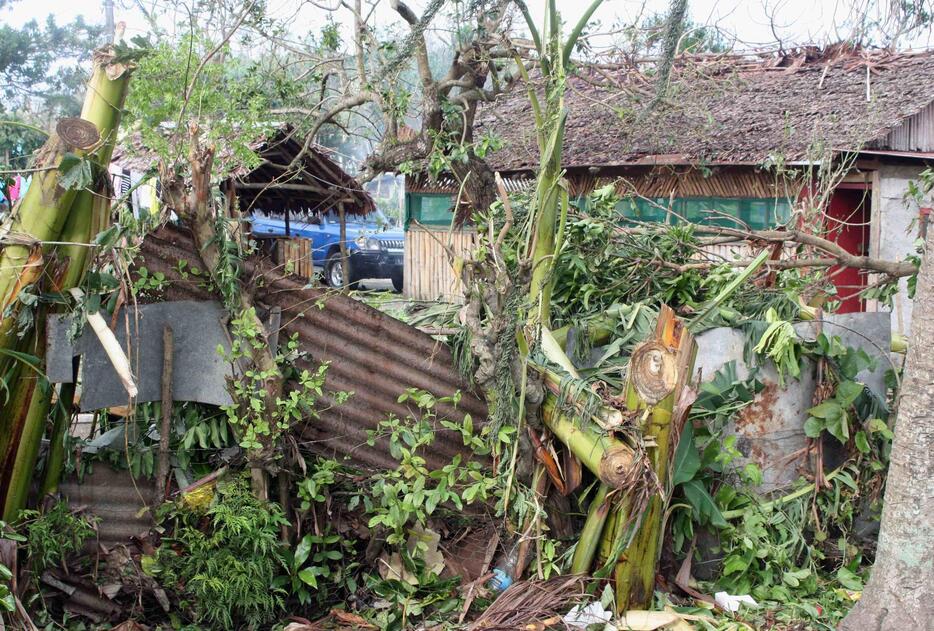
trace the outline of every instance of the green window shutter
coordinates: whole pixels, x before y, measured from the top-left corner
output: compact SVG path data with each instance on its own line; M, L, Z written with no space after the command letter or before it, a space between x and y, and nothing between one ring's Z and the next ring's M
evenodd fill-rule
M784 198L710 198L675 198L671 205L674 214L671 218L671 223L675 224L680 222L679 216L692 223L732 227L739 227L745 224L754 229L767 229L786 222L791 217L791 202ZM617 207L624 218L644 222L666 222L668 213L666 209L671 201L667 198L655 198L650 200L642 199L629 199L620 201ZM735 217L739 222L730 219Z
M451 194L431 193L406 193L406 228L413 220L425 225L442 226L450 226L454 216L453 210L454 198Z

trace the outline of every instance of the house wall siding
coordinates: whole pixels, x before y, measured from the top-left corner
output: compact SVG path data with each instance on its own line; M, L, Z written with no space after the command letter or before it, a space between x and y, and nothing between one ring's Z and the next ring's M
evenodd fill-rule
M904 120L899 126L894 129L881 141L872 144L877 148L898 151L916 151L929 152L934 151L934 103L927 106L918 113Z
M872 223L870 251L871 256L887 260L902 260L916 249L914 244L919 235L917 221L919 210L917 203L904 200L910 181L917 180L923 166L915 166L887 165L883 164L878 171L878 187L873 196ZM908 298L907 287L907 278L900 279L900 290L894 300L892 311L892 332L909 335L912 309L912 301Z

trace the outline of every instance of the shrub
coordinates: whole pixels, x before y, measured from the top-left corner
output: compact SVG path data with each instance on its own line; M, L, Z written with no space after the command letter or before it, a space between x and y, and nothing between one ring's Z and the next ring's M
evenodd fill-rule
M285 569L283 550L279 540L279 528L286 522L278 506L256 499L243 479L219 483L213 503L206 510L191 509L170 505L163 515L163 524L174 521L174 530L170 537L164 538L154 558L144 562L144 568L166 586L176 586L182 597L182 605L190 610L198 623L215 628L257 627L271 621L284 604L285 591L274 586L276 577Z

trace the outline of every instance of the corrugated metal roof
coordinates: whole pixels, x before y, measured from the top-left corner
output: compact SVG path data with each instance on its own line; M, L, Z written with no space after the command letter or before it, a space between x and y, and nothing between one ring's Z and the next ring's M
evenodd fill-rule
M151 479L141 478L133 479L128 471L116 471L104 463L95 463L93 471L85 476L81 482L74 476L70 476L61 482L59 489L72 508L85 507L90 513L99 518L98 528L98 541L107 547L128 542L131 537L147 533L152 525L151 513L143 510L150 504L154 490L154 484Z
M389 455L387 442L379 441L372 447L367 445L367 433L391 413L403 418L412 411L397 399L407 388L420 388L441 397L460 391L464 394L457 409L449 405L438 405L438 415L458 420L469 412L477 423L485 421L487 413L486 403L472 391L454 367L450 349L444 344L408 325L347 296L331 290L307 286L304 280L284 276L265 262L252 259L244 264L244 276L263 276L256 293L259 302L268 308L279 307L281 311L280 341L297 334L303 351L309 353L313 362L330 361L326 382L328 390L354 392L345 404L322 410L320 418L308 421L301 431L301 436L311 449L323 454L346 457L359 466L390 468L397 464ZM200 260L189 231L168 224L146 238L141 245L142 260L136 263L152 272L162 272L170 283L163 294L166 300L215 299L196 277L180 278L177 262L182 258L191 264ZM436 440L426 457L431 467L443 466L456 454L466 454L460 434L439 428Z

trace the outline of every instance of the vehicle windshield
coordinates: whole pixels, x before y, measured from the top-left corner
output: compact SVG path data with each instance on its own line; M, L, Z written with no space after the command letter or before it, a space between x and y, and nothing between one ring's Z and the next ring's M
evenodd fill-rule
M353 215L347 215L347 223L367 223L376 224L382 228L391 227L391 222L381 210L377 209L368 214L363 218ZM327 223L339 224L340 220L337 211L331 210L326 213L323 216Z

